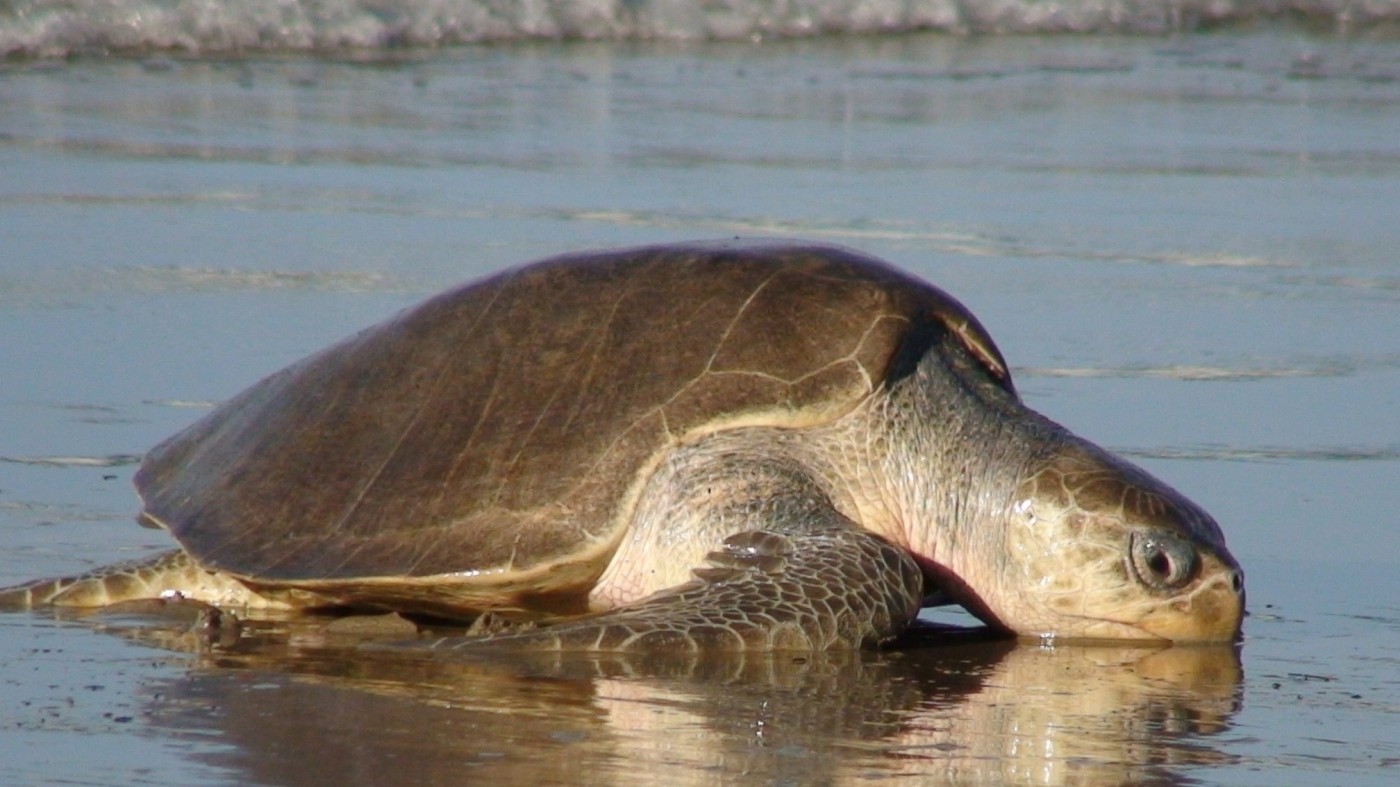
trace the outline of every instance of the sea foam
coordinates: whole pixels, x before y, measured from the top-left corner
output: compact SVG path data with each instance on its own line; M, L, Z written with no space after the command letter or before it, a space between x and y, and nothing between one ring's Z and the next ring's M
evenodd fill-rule
M961 33L1165 33L1258 19L1287 18L1339 30L1393 26L1400 21L1400 0L11 0L0 4L0 54L9 58L166 52L222 56L262 52L334 52L486 42L544 40L748 40L821 35L870 35L928 30Z

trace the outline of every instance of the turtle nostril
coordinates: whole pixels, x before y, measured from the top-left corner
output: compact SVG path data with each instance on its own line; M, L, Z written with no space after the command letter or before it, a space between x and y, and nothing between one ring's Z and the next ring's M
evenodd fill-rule
M1237 570L1231 571L1231 585L1233 590L1237 595L1243 592L1244 587L1242 571Z

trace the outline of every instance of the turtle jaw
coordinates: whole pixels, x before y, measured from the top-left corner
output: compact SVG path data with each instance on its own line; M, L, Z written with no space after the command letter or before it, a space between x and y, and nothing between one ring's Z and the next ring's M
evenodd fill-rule
M1112 618L1084 618L1062 621L1052 629L1036 634L1041 639L1140 641L1148 643L1199 644L1233 643L1239 640L1245 607L1241 575L1237 570L1225 568L1222 564L1218 572L1195 585L1191 590L1153 604L1144 604Z
M987 528L1001 535L981 542L966 538L957 550L942 544L931 550L941 561L913 550L928 580L988 625L1019 636L1041 639L1157 643L1224 643L1238 640L1245 611L1244 575L1209 516L1168 487L1151 488L1155 517L1125 513L1119 505L1096 510L1054 499L1022 497L993 518L999 525ZM1133 490L1151 489L1135 477Z
M991 588L981 600L999 625L1026 637L1084 640L1132 640L1148 642L1229 642L1239 638L1245 603L1243 575L1214 519L1190 500L1136 466L1082 440L1070 437L1030 474L997 517L1006 534L1003 564L992 582L969 582L973 587Z
M1238 642L1246 609L1242 575L1232 560L1206 556L1199 579L1180 592L1167 596L1133 594L1134 600L1118 604L1103 604L1091 594L1065 594L1048 600L1042 597L1013 599L999 598L991 602L965 585L958 588L959 603L987 624L1021 637L1041 641L1108 642L1140 642L1144 644L1217 644Z
M1026 582L1031 577L1020 576L1027 593L985 597L975 594L962 603L985 622L1024 637L1042 640L1103 641L1137 641L1147 643L1225 643L1238 641L1245 612L1244 576L1227 552L1217 553L1202 551L1194 578L1179 588L1166 590L1149 587L1134 578L1122 559L1116 569L1108 559L1065 567L1051 575L1038 575L1039 581Z
M1145 635L1179 643L1194 642L1232 642L1240 637L1245 608L1243 574L1228 553L1221 556L1207 553L1203 555L1199 578L1182 592L1162 600L1158 604L1144 606L1134 620L1124 621L1124 625L1134 627Z
M1228 555L1223 559L1210 555L1203 557L1200 577L1183 591L1166 597L1132 594L1136 600L1119 605L1100 605L1089 594L1073 593L1055 596L1047 605L1045 597L1019 598L979 593L973 586L940 567L930 567L926 561L920 561L935 584L949 592L964 608L990 626L1020 637L1037 640L1140 642L1146 644L1230 643L1239 640L1246 606L1242 574Z

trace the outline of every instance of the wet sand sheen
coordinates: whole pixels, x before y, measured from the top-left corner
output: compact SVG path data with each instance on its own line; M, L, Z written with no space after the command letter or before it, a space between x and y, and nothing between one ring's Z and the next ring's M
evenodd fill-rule
M399 650L363 651L364 634L347 635L324 622L246 624L239 637L213 643L165 614L130 610L89 620L105 633L157 651L195 650L187 659L167 659L168 668L114 660L118 672L142 673L138 697L102 714L102 726L135 725L175 740L219 742L213 749L194 746L195 760L229 770L243 784L346 784L370 776L375 783L416 784L467 775L494 783L718 783L735 778L848 782L903 775L956 780L1143 783L1166 778L1170 766L1214 765L1230 759L1211 745L1238 710L1241 674L1236 648L1037 647L932 629L909 638L897 652L759 656L634 658L545 655L450 663ZM69 706L19 713L17 728L29 735L95 714ZM36 630L40 644L73 643L74 632ZM99 696L110 687L87 684L68 689Z

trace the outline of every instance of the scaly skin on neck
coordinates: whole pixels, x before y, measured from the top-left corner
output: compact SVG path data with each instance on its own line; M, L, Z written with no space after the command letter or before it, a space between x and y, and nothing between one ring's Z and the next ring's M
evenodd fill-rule
M933 589L943 590L987 622L1005 626L982 597L999 585L1006 562L1006 517L1026 468L1046 453L1059 429L1020 405L1011 395L983 376L964 380L949 372L940 358L930 358L913 373L897 381L887 395L875 395L862 407L828 428L795 438L810 442L805 460L818 471L838 508L868 528L910 551L921 565Z
M911 551L931 582L987 622L1025 636L1157 640L1224 641L1236 637L1243 613L1242 576L1213 520L1190 501L1143 470L1079 438L1025 406L954 347L945 346L927 354L913 372L820 435L809 454L837 504L848 516Z

